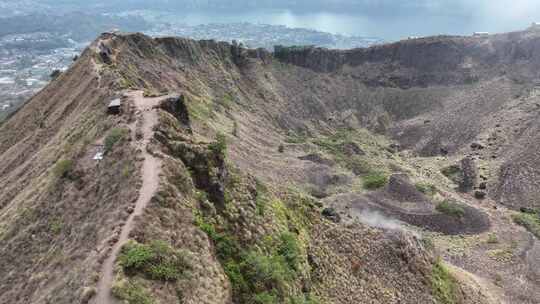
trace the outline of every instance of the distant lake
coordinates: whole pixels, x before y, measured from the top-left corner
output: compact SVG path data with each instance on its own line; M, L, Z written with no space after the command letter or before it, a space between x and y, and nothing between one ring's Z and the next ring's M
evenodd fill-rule
M495 23L491 20L484 20L480 18L474 18L463 15L430 15L418 13L418 15L410 13L403 14L374 16L366 16L359 14L323 12L298 13L287 10L253 10L242 12L213 12L209 11L199 12L180 12L174 13L174 21L194 25L213 23L233 23L244 22L277 25L285 25L289 27L296 27L309 28L321 31L352 36L377 37L387 40L397 40L410 36L423 36L445 34L468 35L476 31L484 31L499 32L523 29L530 25L530 20L522 20L513 24Z

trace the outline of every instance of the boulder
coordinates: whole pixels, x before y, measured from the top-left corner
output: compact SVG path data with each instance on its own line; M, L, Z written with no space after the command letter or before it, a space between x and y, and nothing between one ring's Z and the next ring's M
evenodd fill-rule
M486 196L487 195L486 192L482 191L478 191L480 190L476 191L475 191L474 195L476 199L484 199Z
M334 208L328 207L330 208L326 208L322 211L322 215L332 221L336 223L338 223L341 221L341 217L340 216Z
M477 182L477 170L476 165L473 159L469 157L465 157L467 158L462 159L460 163L461 171L461 178L459 184L459 191L463 192L467 192L472 191Z
M534 208L526 207L521 207L520 210L520 212L525 213L532 214L536 214L537 212Z
M191 123L189 114L186 103L186 98L183 94L178 96L175 96L167 98L160 102L159 107L173 115L190 133L191 131Z
M440 154L444 156L448 155L449 153L448 149L445 147L441 147L440 150Z
M101 56L101 59L105 64L110 65L112 64L112 57L111 59L112 52L110 48L103 43L100 43L98 47L100 58Z
M400 151L401 150L401 146L400 145L396 143L393 143L388 146L387 150L392 153L396 153Z
M303 156L298 157L298 159L306 161L310 161L314 163L330 166L332 166L335 164L334 161L331 160L326 158L319 154L315 153L311 153Z
M475 142L473 143L472 143L470 147L474 150L481 150L485 148L482 144Z

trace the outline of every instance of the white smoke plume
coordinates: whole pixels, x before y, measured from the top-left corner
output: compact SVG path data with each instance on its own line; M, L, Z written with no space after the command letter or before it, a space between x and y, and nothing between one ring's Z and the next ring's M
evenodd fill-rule
M416 231L413 230L408 227L402 222L398 220L389 217L385 215L380 212L366 209L364 209L357 214L357 217L362 223L371 227L379 228L384 230L397 231L403 231L411 233L420 239L421 235Z

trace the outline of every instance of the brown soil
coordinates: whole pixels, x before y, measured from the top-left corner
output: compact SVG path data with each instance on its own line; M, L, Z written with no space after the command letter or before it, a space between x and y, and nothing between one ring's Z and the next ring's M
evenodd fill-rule
M150 153L147 148L154 136L153 128L157 125L158 119L157 111L155 108L163 98L144 98L142 90L126 93L127 100L135 105L137 118L135 124L141 122L140 130L143 136L135 142L136 147L142 151L142 155L144 159L141 172L142 178L142 185L139 191L139 194L132 212L121 229L118 239L112 247L108 256L103 263L101 273L101 277L97 285L97 294L95 298L95 302L100 304L117 303L111 293L111 288L114 282L114 269L115 261L122 247L127 241L135 226L137 218L143 214L144 210L157 190L159 183L159 176L161 168L161 161L155 156Z

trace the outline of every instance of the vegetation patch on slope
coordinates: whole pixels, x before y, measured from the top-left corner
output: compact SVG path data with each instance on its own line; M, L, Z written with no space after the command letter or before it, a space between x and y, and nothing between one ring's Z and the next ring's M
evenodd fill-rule
M379 172L373 172L368 174L364 177L363 183L364 187L364 188L369 189L371 190L380 188L385 186L388 182L388 177L386 174Z
M213 242L216 253L232 285L235 297L242 303L317 303L315 298L308 294L304 294L292 287L304 277L307 258L304 245L302 241L303 236L283 228L265 236L262 240L251 244L244 243L237 238L235 234L227 229L230 225L225 223L220 225L209 222L214 220L196 212L196 225L206 233ZM288 223L285 227L292 225L302 230L298 223L303 222L299 219L293 220L294 215L280 202L272 202L266 199L267 195L261 196L257 217L264 211L265 216L274 217L279 221L284 220ZM263 210L261 205L265 205Z
M148 245L144 244L140 244L134 241L131 241L124 245L118 258L119 263L123 268L126 274L142 273L152 279L156 280L171 281L175 281L182 278L190 268L190 265L187 253L183 251L173 249L170 245L162 241L153 241Z
M114 284L111 290L112 294L117 298L126 302L130 304L152 304L156 303L152 298L146 289L139 283L134 280L122 280Z
M430 183L423 182L419 182L415 184L416 189L421 192L427 195L432 196L436 194L437 192L437 187L434 185Z
M287 138L287 142L292 143L305 143L310 142L332 156L336 162L356 175L362 177L364 188L371 190L377 189L386 185L388 181L388 165L382 158L391 158L391 153L386 151L379 139L367 130L359 130L344 128L337 131L330 135L311 138L303 134L299 135L291 135Z
M110 130L104 141L104 152L107 153L111 152L114 146L126 138L129 132L129 130L122 128L112 128L114 129Z
M462 177L462 171L460 166L456 165L452 165L441 169L441 173L445 176L452 181L456 183L460 183L459 182Z
M524 227L538 238L540 238L540 215L533 213L522 212L512 215L512 218L516 224L520 225Z
M462 218L465 214L465 209L459 204L455 202L448 200L444 200L444 201L440 203L436 206L436 210L442 213L452 216Z
M67 178L72 170L74 165L72 160L70 159L62 159L57 162L53 168L53 174L58 178Z
M437 300L439 304L452 304L457 303L458 299L457 294L458 289L458 285L456 281L452 276L446 267L439 258L433 266L431 276L431 287L434 295Z
M208 144L181 142L171 143L171 149L175 156L181 159L190 173L195 189L187 192L177 186L184 193L192 192L194 224L207 235L213 246L214 253L231 284L234 300L239 303L314 303L314 297L308 292L302 291L302 285L309 280L309 265L307 261L307 241L309 237L310 213L316 213L312 199L294 191L282 191L279 197L267 188L265 184L250 176L244 175L226 160L227 143L225 135L218 132L214 141ZM175 120L166 120L171 128L163 131L172 134L176 124Z
M228 177L224 184L225 208L216 208L204 192L197 196L202 208L194 209L195 224L208 235L214 245L215 253L232 285L234 297L240 303L313 303L313 297L302 292L298 286L299 282L306 280L308 264L305 241L308 236L309 219L307 213L312 204L299 194L289 194L286 201L275 197L262 182L246 180L243 176L238 175L231 169L227 169ZM243 223L254 223L267 228L264 234L249 241L245 239L245 233L234 228ZM218 136L216 142L207 146L212 155L222 155L227 148L223 136ZM247 194L253 198L254 204L249 207L244 205L250 201ZM238 218L238 209L242 209L242 219ZM215 171L214 167L208 171Z

